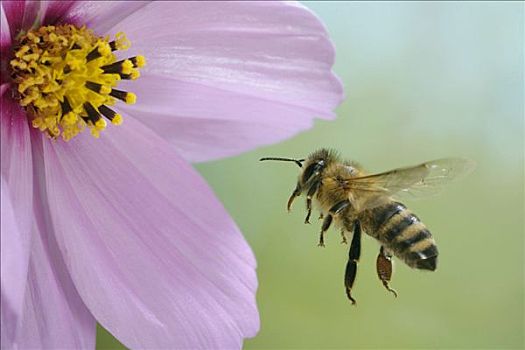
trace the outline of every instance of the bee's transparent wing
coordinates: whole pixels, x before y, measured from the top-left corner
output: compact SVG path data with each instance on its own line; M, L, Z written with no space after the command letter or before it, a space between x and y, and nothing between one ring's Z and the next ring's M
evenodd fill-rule
M475 163L471 160L459 158L447 158L426 162L415 166L395 169L382 173L346 179L345 181L354 200L356 207L361 210L378 206L391 196L401 197L416 198L431 196L439 193L446 184L464 177L474 169Z

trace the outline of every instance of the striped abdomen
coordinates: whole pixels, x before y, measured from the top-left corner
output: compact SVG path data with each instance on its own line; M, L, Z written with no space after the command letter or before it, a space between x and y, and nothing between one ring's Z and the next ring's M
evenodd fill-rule
M384 247L393 252L395 256L401 259L409 266L415 268L435 271L437 264L438 249L431 234L426 228L424 224L401 203L391 201L381 206L364 212L362 222L364 222L365 230L372 236L380 241Z

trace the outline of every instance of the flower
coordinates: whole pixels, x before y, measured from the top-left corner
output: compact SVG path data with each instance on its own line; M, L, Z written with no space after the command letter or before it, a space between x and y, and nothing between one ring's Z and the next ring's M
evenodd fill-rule
M257 285L254 255L231 218L189 162L204 161L237 154L261 145L279 141L311 126L314 117L333 118L332 109L342 100L342 86L331 72L334 50L322 25L309 11L297 4L270 2L47 2L2 1L0 42L1 62L1 256L2 348L94 348L97 321L129 348L241 348L243 339L256 335L260 325L255 299ZM128 46L127 38L131 44L124 58L119 53Z

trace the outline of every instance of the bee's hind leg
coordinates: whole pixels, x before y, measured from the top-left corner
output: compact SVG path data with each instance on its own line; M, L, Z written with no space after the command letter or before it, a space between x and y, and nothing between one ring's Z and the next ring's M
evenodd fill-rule
M319 188L320 184L320 181L315 181L311 186L308 191L307 194L306 203L307 211L307 215L305 219L305 224L310 224L309 219L311 215L312 209L312 199L315 194Z
M377 258L376 265L377 273L379 278L386 289L392 293L397 297L397 292L389 286L389 281L391 280L392 272L392 261L391 259L392 255L382 246L381 246L379 254Z
M354 230L352 240L349 251L349 258L346 266L344 283L347 296L354 306L356 304L356 300L352 297L351 292L355 279L357 271L357 263L360 257L361 247L361 226L359 221L356 221L354 225Z

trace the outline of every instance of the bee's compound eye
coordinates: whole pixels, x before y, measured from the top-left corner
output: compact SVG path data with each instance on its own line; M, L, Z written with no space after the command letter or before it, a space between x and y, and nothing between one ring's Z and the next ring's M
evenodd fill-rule
M324 160L320 160L316 162L311 164L307 167L303 173L302 179L303 183L304 183L308 182L313 175L324 167Z

